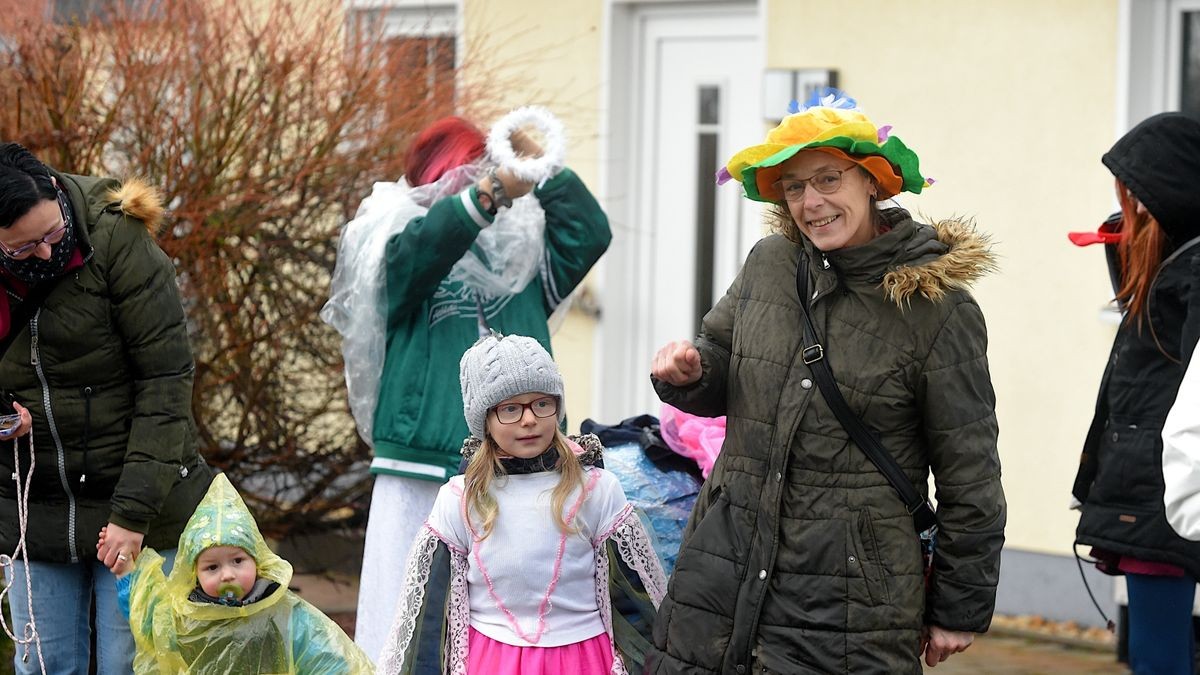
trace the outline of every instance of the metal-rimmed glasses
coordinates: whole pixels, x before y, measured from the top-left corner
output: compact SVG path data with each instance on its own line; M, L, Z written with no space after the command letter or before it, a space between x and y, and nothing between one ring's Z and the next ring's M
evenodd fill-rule
M45 244L52 246L62 241L70 224L65 212L61 199L58 200L62 217L62 224L39 239L24 244L14 249L9 249L7 245L0 243L0 252L13 260L22 260L31 256L38 246Z
M831 169L820 171L808 179L800 179L784 178L776 181L771 185L787 202L798 202L802 200L807 186L811 184L816 191L822 194L832 194L840 188L843 174L855 167L841 170Z
M497 420L503 424L516 424L523 418L525 410L529 409L536 418L546 418L556 415L558 411L558 398L553 396L546 396L525 404L513 402L499 404L493 410Z

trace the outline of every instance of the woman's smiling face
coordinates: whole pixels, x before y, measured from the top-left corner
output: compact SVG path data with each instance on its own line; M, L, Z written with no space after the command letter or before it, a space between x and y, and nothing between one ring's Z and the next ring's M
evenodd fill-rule
M787 208L800 229L820 251L826 252L864 244L872 240L875 235L873 196L877 189L867 174L854 163L817 150L806 150L798 153L781 165L781 183L786 186L791 182L795 192L795 183L809 180L824 174L828 181L828 171L840 176L840 181L835 191L829 194L821 193L810 181L797 198L785 201Z

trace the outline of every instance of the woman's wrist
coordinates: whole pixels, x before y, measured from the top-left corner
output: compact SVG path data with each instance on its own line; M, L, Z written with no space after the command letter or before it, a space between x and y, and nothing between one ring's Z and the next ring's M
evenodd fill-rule
M490 194L486 192L478 185L473 185L459 193L456 206L459 212L470 220L482 230L491 225L495 217L489 210L493 202Z
M494 196L491 190L491 182L488 176L485 176L479 180L475 186L475 195L480 207L490 215L495 216L498 210L496 205Z

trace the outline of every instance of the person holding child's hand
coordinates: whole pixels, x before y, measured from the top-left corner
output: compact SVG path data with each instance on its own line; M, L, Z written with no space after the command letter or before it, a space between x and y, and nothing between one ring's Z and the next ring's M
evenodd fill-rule
M194 361L173 262L156 244L155 233L165 220L162 200L155 189L142 181L71 175L51 169L18 143L0 143L0 414L17 415L18 423L0 432L0 551L14 555L8 568L10 626L18 636L36 629L38 639L16 649L13 671L20 674L88 672L93 663L100 673L128 673L134 648L133 637L116 604L112 568L129 569L144 545L156 547L169 561L183 527L214 475L199 453L192 411ZM95 538L102 527L107 533L102 544Z

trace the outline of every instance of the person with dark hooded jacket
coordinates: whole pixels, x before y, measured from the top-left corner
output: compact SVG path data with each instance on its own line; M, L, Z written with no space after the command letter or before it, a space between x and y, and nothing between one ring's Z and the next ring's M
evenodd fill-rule
M993 610L1006 515L983 314L965 287L994 266L986 239L964 222L917 223L904 209L876 206L903 190L918 193L928 184L919 173L917 155L835 92L780 122L763 143L736 154L725 169L751 199L777 204L777 233L758 242L723 299L706 315L697 342L672 342L657 352L651 373L661 399L694 415L728 415L725 445L696 502L654 631L655 650L648 658L648 673L921 673L920 654L931 667L971 645L974 634L988 630ZM814 381L815 360L805 344L801 302L807 304L833 378L852 411L878 436L916 492L924 496L931 469L936 481L938 540L928 584L914 521L899 494L848 435ZM797 273L806 267L808 296L801 299Z
M1073 236L1077 243L1118 240L1110 257L1122 318L1101 383L1095 415L1085 441L1079 470L1072 491L1081 511L1075 542L1090 546L1103 572L1126 575L1129 603L1129 662L1135 673L1193 673L1194 650L1191 615L1196 580L1200 578L1200 542L1186 540L1172 529L1164 510L1163 429L1200 334L1200 120L1177 113L1165 113L1148 118L1123 136L1101 159L1114 175L1122 214L1116 234L1084 240Z
M5 568L12 629L21 636L33 621L39 640L17 648L15 672L88 673L93 609L98 673L129 673L134 650L132 634L117 605L114 573L130 570L143 546L155 546L170 561L181 532L212 479L212 471L199 455L191 411L193 361L173 266L152 235L164 212L155 191L143 183L72 175L52 171L18 143L0 144L0 392L20 416L21 423L0 440L0 553L15 559ZM98 532L106 526L108 540L97 550Z

